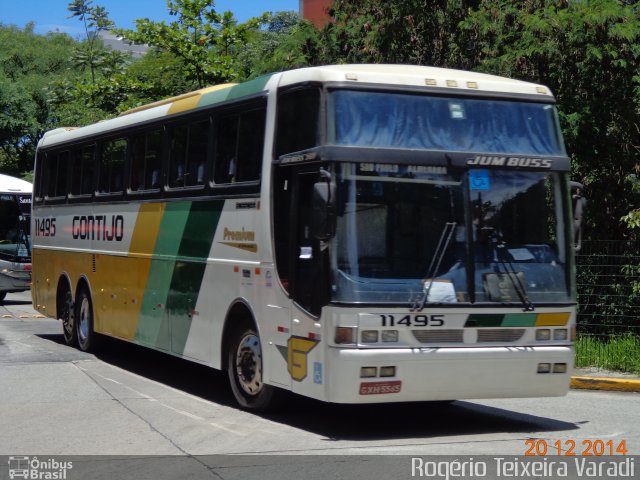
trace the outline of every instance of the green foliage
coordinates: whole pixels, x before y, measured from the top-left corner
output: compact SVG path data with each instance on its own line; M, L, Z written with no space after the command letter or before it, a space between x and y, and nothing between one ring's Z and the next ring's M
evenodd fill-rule
M84 25L86 37L86 41L76 46L74 55L76 66L83 70L87 67L91 74L92 83L96 82L96 70L102 66L105 61L107 54L98 38L97 33L101 31L106 30L114 26L114 24L108 17L108 13L104 7L100 6L91 7L92 0L72 0L67 8L72 14L67 18L73 18L77 17Z
M606 338L589 335L583 335L579 336L575 344L576 352L576 367L595 367L603 369L626 372L640 375L640 337L629 333L628 334L606 337Z
M69 69L71 65L69 53L75 43L71 38L64 34L52 33L45 35L38 35L33 32L33 25L28 25L24 30L11 26L0 26L0 152L0 167L5 172L17 175L32 168L37 140L51 125L51 108L45 88L52 79L61 79L70 76Z
M324 51L329 57L324 59L332 63L382 63L415 64L454 67L463 67L468 64L457 40L459 30L458 23L464 19L469 9L476 7L479 2L475 0L408 0L401 2L391 2L384 0L336 0L333 5L332 14L334 21L325 27L323 41Z
M215 9L215 0L167 0L168 12L177 19L169 24L143 19L136 20L136 31L126 30L115 30L130 40L139 43L144 43L155 47L162 52L169 52L180 61L182 72L186 79L201 88L206 86L236 80L240 74L237 63L235 59L242 50L251 33L260 27L262 19L252 19L240 25L229 11L220 15Z

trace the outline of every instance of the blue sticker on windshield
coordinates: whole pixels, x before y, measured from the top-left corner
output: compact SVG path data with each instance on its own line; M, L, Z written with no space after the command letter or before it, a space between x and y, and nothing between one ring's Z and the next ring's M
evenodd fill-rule
M489 174L488 170L469 170L469 178L470 190L490 190L490 183Z

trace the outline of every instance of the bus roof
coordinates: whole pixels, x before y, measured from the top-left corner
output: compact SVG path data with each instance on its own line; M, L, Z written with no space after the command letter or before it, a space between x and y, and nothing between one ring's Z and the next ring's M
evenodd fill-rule
M266 75L238 84L225 84L209 87L135 108L125 112L117 117L80 128L66 127L53 130L45 133L38 146L45 147L72 140L80 140L85 137L106 132L171 115L232 100L259 94L278 87L310 82L351 84L355 85L360 84L401 87L427 87L451 91L452 94L463 91L485 92L490 95L495 94L540 96L541 101L552 101L553 98L549 89L542 85L486 74L433 67L405 65L359 64L345 64L303 68Z
M26 193L30 194L32 191L32 184L24 180L9 176L8 175L0 174L0 193Z

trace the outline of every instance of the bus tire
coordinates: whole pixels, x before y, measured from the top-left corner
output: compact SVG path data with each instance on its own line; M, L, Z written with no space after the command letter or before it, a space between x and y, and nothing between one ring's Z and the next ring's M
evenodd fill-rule
M254 411L262 411L273 410L279 402L280 390L263 382L263 354L260 339L256 330L253 326L239 328L233 333L228 354L227 371L233 394L239 405L244 409Z
M57 317L62 323L64 340L66 344L73 347L77 347L77 334L74 321L73 306L73 300L70 292L67 288L61 287L65 289L59 288L57 298Z
M93 315L93 309L91 296L85 287L81 287L77 296L75 304L75 318L74 320L78 346L82 351L87 352L95 350L97 342L96 334L94 330Z

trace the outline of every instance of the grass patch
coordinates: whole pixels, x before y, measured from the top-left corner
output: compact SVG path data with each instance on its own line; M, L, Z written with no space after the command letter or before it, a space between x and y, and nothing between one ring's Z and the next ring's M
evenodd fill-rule
M580 335L575 342L576 354L576 367L595 367L608 370L626 372L640 375L640 337L629 332L628 334L611 336L606 338L592 335Z

